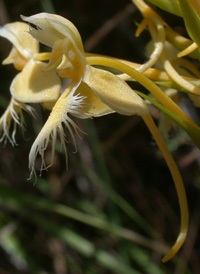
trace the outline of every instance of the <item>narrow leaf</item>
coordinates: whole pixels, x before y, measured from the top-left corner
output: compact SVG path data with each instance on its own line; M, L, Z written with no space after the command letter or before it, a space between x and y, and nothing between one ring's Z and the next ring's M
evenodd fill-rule
M146 0L149 2L166 11L178 16L182 16L182 13L178 0Z
M199 34L200 24L200 4L198 0L179 0L180 5L182 10L183 16L188 33L192 39L196 42L199 47L200 45L200 38Z

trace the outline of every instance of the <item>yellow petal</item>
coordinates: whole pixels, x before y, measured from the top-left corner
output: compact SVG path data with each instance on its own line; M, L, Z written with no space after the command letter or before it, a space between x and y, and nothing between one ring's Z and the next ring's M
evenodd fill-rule
M8 57L7 58L3 60L2 64L5 65L10 64L14 63L13 64L16 69L21 71L24 67L28 61L28 59L27 59L21 55L21 53L14 47L13 47Z
M1 36L9 40L20 53L24 58L28 59L32 58L34 54L38 52L39 48L39 44L37 40L36 40L28 33L29 29L29 25L25 23L21 22L14 22L16 23L11 23L7 24L0 28L0 36Z
M40 13L29 17L21 16L22 19L27 22L30 23L35 26L30 29L30 33L40 42L48 46L52 47L56 40L61 39L63 39L67 37L74 43L75 43L79 50L83 52L83 46L81 38L79 33L76 27L68 20L60 16L55 14L44 13Z
M53 101L57 100L60 94L61 82L59 78L54 71L43 71L46 65L46 64L41 62L30 60L24 68L22 72L17 75L14 79L11 85L10 90L13 97L22 102L31 103L36 103L40 102Z
M100 99L112 109L117 112L124 115L143 115L148 113L148 108L144 101L121 79L113 74L107 71L95 68L87 65L83 80L86 84L92 88L92 89Z
M100 99L93 91L88 85L83 82L82 82L74 94L75 95L79 95L79 94L84 97L84 101L81 108L81 111L76 113L76 114L71 113L72 115L82 119L94 117L97 117L109 114L114 112L110 107L103 103Z

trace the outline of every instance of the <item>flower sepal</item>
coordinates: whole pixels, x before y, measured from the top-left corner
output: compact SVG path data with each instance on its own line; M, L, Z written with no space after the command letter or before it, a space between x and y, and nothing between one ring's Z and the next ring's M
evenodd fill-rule
M60 79L54 71L44 71L46 64L38 61L30 60L26 65L23 70L23 71L18 74L13 80L10 89L10 91L13 97L21 102L26 103L41 103L46 102L53 101L57 100L60 95L61 83Z

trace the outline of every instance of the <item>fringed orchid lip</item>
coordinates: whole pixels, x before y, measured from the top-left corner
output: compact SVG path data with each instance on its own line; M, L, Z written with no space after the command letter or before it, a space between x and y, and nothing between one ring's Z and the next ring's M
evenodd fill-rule
M35 160L38 154L40 154L42 161L41 170L46 167L44 159L44 153L50 140L52 143L52 158L51 165L53 162L54 154L57 136L58 134L65 153L66 159L66 164L67 162L66 135L65 136L63 125L67 128L73 140L76 148L76 143L73 130L78 134L79 129L76 125L71 119L68 115L69 113L77 115L81 112L82 105L85 98L79 94L75 95L76 90L80 84L80 80L79 82L72 82L66 90L62 94L58 100L53 108L51 113L49 117L36 139L32 146L29 156L29 167L31 171L31 175L29 176L35 175Z
M17 126L24 130L24 125L23 110L32 115L33 116L35 116L34 109L30 106L26 104L22 103L18 101L13 97L12 97L8 106L4 113L0 119L0 142L4 141L5 144L8 140L12 145L16 145L16 141L15 137L17 128ZM12 122L14 125L12 126L13 130L11 130L11 126Z

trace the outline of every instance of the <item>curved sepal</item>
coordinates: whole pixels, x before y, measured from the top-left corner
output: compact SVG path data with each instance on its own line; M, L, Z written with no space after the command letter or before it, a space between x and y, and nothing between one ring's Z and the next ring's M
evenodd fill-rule
M30 34L36 39L40 42L48 46L52 47L55 42L60 39L63 39L67 37L83 52L83 46L82 42L81 37L76 27L68 20L67 19L55 14L52 14L43 12L29 17L23 16L21 16L22 19L27 22L31 24Z
M1 36L9 40L17 50L24 58L28 59L32 58L34 54L38 52L39 48L39 44L37 40L36 40L28 33L29 29L29 25L23 22L13 22L15 23L11 23L7 24L0 28L0 36Z
M148 108L144 101L122 80L118 77L111 73L107 71L95 68L87 64L83 80L94 92L101 100L103 102L107 105L112 109L117 112L124 115L143 115L148 113Z
M41 103L46 102L53 101L57 100L60 95L61 83L60 79L54 71L44 71L46 64L38 61L30 60L24 68L22 72L17 75L13 80L11 84L10 90L13 97L21 102L28 103Z

